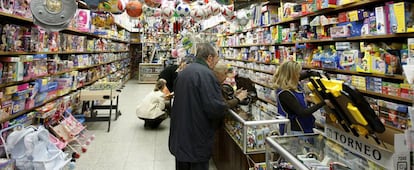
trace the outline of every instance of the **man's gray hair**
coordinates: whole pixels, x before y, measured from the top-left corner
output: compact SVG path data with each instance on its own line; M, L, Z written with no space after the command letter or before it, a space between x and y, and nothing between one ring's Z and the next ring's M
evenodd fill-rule
M213 56L213 57L218 55L216 50L211 44L207 43L197 43L196 46L197 44L196 58L200 58L206 60L210 55Z

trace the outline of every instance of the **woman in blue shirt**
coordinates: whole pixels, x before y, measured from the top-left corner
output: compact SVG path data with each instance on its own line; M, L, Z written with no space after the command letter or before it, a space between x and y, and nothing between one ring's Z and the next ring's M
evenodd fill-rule
M315 104L309 107L304 93L299 84L300 80L316 75L314 72L306 71L302 72L302 66L298 63L294 61L287 61L280 65L278 69L274 75L274 86L277 90L276 92L278 104L278 113L290 119L292 133L313 133L313 129L315 121L315 119L312 114L326 104L323 100L321 103ZM280 133L283 134L285 133L284 125L280 125Z

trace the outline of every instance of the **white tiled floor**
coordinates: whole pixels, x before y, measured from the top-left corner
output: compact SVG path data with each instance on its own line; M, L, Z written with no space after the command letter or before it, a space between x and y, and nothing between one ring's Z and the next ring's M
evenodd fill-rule
M143 128L144 121L135 117L135 107L154 86L153 84L140 84L132 80L127 83L120 96L120 109L122 113L118 120L112 122L110 133L107 132L107 122L91 122L87 123L87 128L95 134L96 138L92 143L87 152L81 155L80 159L78 159L76 165L78 170L167 170L175 170L175 159L170 153L168 149L169 119L165 120L161 125L159 129L153 130L147 130ZM210 170L216 170L214 164L210 160Z

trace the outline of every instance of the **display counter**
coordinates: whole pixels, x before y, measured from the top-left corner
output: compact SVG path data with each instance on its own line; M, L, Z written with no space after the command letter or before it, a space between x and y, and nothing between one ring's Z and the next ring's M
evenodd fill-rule
M279 131L279 124L289 124L289 120L282 116L269 115L263 112L257 113L259 112L253 111L253 112L258 114L249 114L240 109L235 110L229 110L230 114L225 117L225 129L230 136L243 152L244 154L259 153L264 153L265 149L265 137L273 135L277 135Z
M279 128L279 124L289 124L289 120L283 117L268 115L259 111L254 105L251 112L255 114L249 114L240 109L230 110L229 111L224 120L224 127L220 128L216 134L213 155L213 159L218 170L234 169L235 170L247 170L254 167L265 165L265 138L268 136L277 134Z
M297 169L301 170L320 169L329 169L333 170L338 169L386 169L373 162L353 153L336 142L320 134L306 134L308 135L294 136L296 135L288 136L274 136L266 138L266 161L267 169L273 170L274 169Z

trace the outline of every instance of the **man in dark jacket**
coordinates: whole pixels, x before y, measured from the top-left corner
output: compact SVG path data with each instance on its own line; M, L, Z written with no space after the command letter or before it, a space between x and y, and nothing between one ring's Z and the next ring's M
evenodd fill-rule
M216 50L209 43L198 43L197 50L196 61L188 66L178 74L175 84L175 96L171 116L171 122L169 140L169 150L176 158L176 170L208 170L213 146L215 128L213 126L213 122L222 119L227 108L226 104L222 96L220 84L212 70L219 60Z

